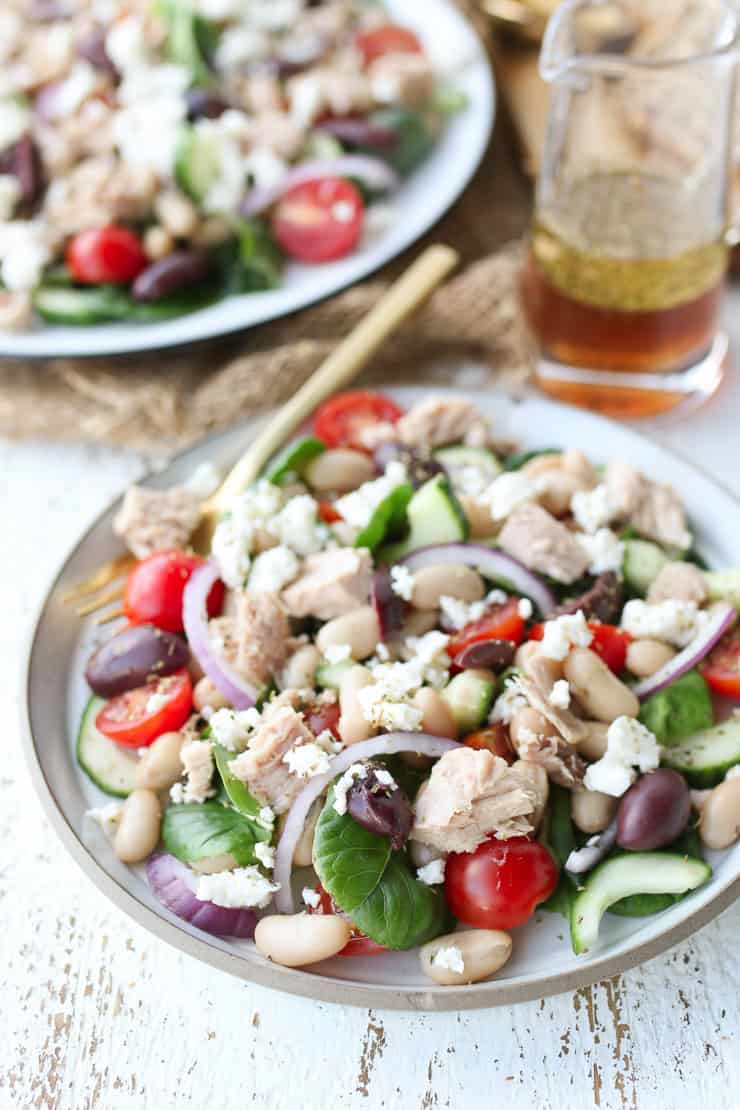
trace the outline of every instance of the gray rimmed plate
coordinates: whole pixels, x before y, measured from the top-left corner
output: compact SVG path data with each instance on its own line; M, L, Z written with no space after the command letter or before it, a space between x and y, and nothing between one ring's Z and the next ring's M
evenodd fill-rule
M514 957L495 979L463 988L436 987L422 976L415 952L352 959L337 958L303 971L276 966L263 959L249 942L221 940L202 933L174 917L153 898L141 873L119 863L100 830L83 816L86 810L107 800L78 770L74 756L74 737L86 693L81 671L93 643L107 634L82 623L60 602L64 591L121 550L110 528L118 501L92 525L63 564L48 593L32 633L23 693L24 743L33 782L52 825L83 870L107 897L145 928L190 955L239 977L300 995L368 1007L425 1010L462 1009L514 1003L582 986L623 971L665 950L713 918L740 895L740 842L727 852L710 856L715 871L710 882L665 912L647 919L605 916L598 947L584 958L572 955L563 917L541 913L514 933ZM623 427L582 412L539 399L516 402L491 394L450 391L470 398L495 421L496 434L520 440L524 447L578 446L597 460L621 455L656 478L674 483L685 498L703 556L714 566L735 565L740 559L740 506L731 495L684 460ZM259 425L253 421L208 439L180 456L165 470L147 479L145 483L160 488L186 478L199 463L209 458L225 468L238 457ZM427 392L416 388L389 390L398 401L407 405Z

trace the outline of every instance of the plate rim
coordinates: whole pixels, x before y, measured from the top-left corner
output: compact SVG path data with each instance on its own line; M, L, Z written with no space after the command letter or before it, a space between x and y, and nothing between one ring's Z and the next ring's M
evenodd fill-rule
M458 200L478 171L489 145L498 108L498 89L490 58L482 38L468 15L451 0L435 0L462 26L475 42L475 65L482 83L480 102L476 101L475 110L480 123L465 170L450 193L444 195L441 204L435 200L428 206L429 218L425 218L422 227L410 233L400 233L395 245L383 248L383 238L378 239L376 252L363 261L361 255L357 267L349 278L338 278L316 293L312 293L310 273L305 279L306 295L288 306L268 313L260 319L244 324L238 320L238 300L250 294L235 295L170 320L128 325L124 332L113 331L117 322L108 322L88 328L73 325L58 337L58 349L44 349L44 337L49 335L45 325L35 331L14 333L0 330L0 358L15 358L33 362L59 358L91 359L124 357L139 354L154 354L241 335L245 336L253 329L319 304L365 280L410 249L429 233ZM200 312L229 303L235 304L232 319L198 328L195 322ZM180 325L185 334L157 339L146 339L152 329ZM107 337L94 348L81 341L81 334L93 337L97 329L104 329ZM394 0L405 4L410 0Z
M36 747L31 724L31 674L41 621L70 559L121 498L120 494L99 511L60 559L31 618L22 647L19 708L21 747L34 791L51 826L78 867L116 908L134 920L136 924L185 954L248 982L319 1001L377 1009L434 1012L487 1008L541 999L589 985L633 968L677 945L724 911L740 897L740 874L724 878L709 900L697 906L672 925L624 950L589 959L584 965L543 975L535 972L510 983L495 979L459 987L397 987L344 978L333 978L317 972L287 968L263 960L251 961L211 944L205 935L194 935L146 905L107 872L71 827L45 774ZM261 413L251 419L206 435L172 456L164 470L152 470L137 480L143 482L158 478L192 451L230 434L254 430L270 413ZM630 426L615 425L630 436L678 460L713 485L740 509L740 498L715 477L676 450L656 443ZM485 393L495 398L495 391L446 387L414 383L411 388L458 396ZM574 414L574 408L540 397L526 396L517 403L538 403L553 411ZM588 418L610 430L616 423L592 412ZM402 391L406 387L401 384L389 388Z

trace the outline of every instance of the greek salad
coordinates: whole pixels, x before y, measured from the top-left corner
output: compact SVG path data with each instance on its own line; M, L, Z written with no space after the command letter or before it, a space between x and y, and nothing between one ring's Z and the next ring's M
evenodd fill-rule
M232 294L268 290L280 285L283 259L318 265L349 255L365 237L382 234L393 221L392 194L433 149L449 116L464 107L464 100L413 30L397 24L376 0L81 0L9 1L0 16L0 328L23 331L40 319L73 326L120 320L153 321L184 313Z
M168 489L131 488L113 525L136 560L125 582L125 626L96 648L85 668L91 694L78 732L77 755L81 769L115 801L91 811L125 864L143 864L153 893L171 912L210 934L252 939L261 955L287 967L399 949L418 949L422 970L439 985L468 984L496 973L508 960L519 927L539 909L565 915L576 955L595 948L603 914L656 914L709 880L707 852L730 848L740 833L740 570L704 568L678 492L616 457L603 465L574 447L521 452L496 436L475 405L462 398L429 396L405 412L386 395L353 390L319 406L309 432L291 442L217 524L208 558L191 551L202 502L220 482L214 468L201 467L187 484Z

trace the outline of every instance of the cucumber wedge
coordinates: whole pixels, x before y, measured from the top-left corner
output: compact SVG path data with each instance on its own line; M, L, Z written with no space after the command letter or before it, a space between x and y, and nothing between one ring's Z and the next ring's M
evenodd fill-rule
M474 670L468 670L455 675L441 692L456 721L461 736L479 729L487 718L493 703L496 690L496 684Z
M317 668L315 677L317 685L321 688L339 690L342 678L348 670L357 665L355 660L351 659L346 659L337 663L321 662Z
M740 762L740 717L734 716L726 721L697 733L676 745L663 749L662 764L679 771L695 789L710 788L720 783L729 769Z
M76 749L77 760L81 768L98 787L106 793L118 797L125 797L134 790L137 759L125 749L101 733L95 725L96 716L105 703L104 699L94 696L88 701L83 713L77 738Z
M637 539L624 539L623 573L626 584L636 592L644 596L664 565L670 560L659 546L649 541Z
M466 517L445 475L437 475L424 484L414 495L408 504L407 512L409 525L409 534L403 541L381 549L380 560L386 563L396 562L413 551L426 546L467 540L469 529Z
M221 172L222 156L217 139L210 133L184 125L180 133L175 154L175 179L180 188L196 201L202 201Z
M503 470L503 466L492 452L484 448L461 446L453 446L439 449L434 452L434 458L444 466L451 478L453 486L463 485L462 475L465 470L474 470L480 473L483 479L487 484L493 481Z
M711 601L725 601L740 609L740 568L727 568L716 571L705 571L704 576L709 592Z
M600 920L611 905L623 898L639 894L682 894L698 887L708 880L713 872L705 861L675 854L656 852L635 852L606 860L591 873L584 887L575 897L571 908L570 921L572 947L576 954L585 953L597 942Z
M300 474L308 463L326 450L325 444L317 438L312 436L306 436L289 444L270 462L265 473L266 480L274 484L280 485L289 474Z

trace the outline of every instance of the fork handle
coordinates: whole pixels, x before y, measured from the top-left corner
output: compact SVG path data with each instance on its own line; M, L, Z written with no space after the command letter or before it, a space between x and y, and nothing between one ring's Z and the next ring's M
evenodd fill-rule
M270 457L323 400L352 380L391 333L418 308L459 262L459 254L449 246L438 244L427 248L377 302L371 310L292 397L283 405L256 438L233 468L208 505L217 511L223 509L230 500L255 480Z

